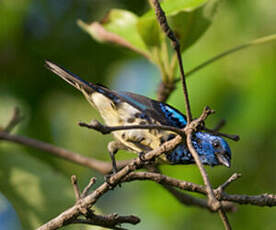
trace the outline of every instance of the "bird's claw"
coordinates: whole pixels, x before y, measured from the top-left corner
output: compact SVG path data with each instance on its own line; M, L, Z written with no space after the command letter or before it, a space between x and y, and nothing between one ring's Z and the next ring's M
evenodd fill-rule
M146 163L147 160L146 160L144 156L146 154L144 152L140 152L139 154L139 158L141 162Z

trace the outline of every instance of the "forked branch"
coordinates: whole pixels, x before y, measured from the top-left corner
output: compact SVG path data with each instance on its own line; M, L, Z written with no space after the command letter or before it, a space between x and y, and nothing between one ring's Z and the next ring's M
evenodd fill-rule
M167 22L166 16L160 5L158 0L152 0L152 4L159 23L161 27L165 33L172 42L174 48L176 52L179 66L180 69L182 86L184 94L186 111L187 115L187 127L193 122L189 98L188 95L188 91L186 81L181 54L180 44L173 31L169 26ZM192 144L191 137L192 139L192 134L198 127L200 125L195 123L195 127L186 130L186 134L187 138L186 139L188 148L192 155L199 169L205 184L207 187L209 203L214 210L218 210L218 212L221 218L226 230L230 230L231 228L230 224L224 211L221 206L220 202L215 197L209 181L208 176L201 162L199 157Z

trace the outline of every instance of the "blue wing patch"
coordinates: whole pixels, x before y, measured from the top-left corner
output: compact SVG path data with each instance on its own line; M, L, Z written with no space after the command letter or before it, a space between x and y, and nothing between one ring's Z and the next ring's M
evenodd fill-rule
M170 122L172 126L179 128L182 128L186 126L187 122L185 116L176 110L169 106L165 104L161 103L160 102L160 107L162 111L166 117Z
M133 94L135 93L125 92L118 92L118 95L124 100L142 112L147 118L151 118L159 122L164 125L173 126L178 128L182 128L186 126L187 123L185 115L184 115L176 109L164 103L150 99L141 95Z

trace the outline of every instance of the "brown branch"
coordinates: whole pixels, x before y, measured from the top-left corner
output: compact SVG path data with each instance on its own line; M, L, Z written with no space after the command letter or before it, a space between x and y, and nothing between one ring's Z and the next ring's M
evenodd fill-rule
M98 215L94 214L93 213L92 218L86 219L75 219L70 222L70 224L77 224L75 223L82 224L95 225L107 228L111 228L117 230L124 230L125 228L118 227L118 225L126 223L134 225L138 224L140 221L141 220L137 217L133 215L125 216L120 216L116 213L113 214L104 216L105 215Z
M208 193L209 203L210 207L214 210L218 210L220 206L219 202L217 201L212 189L206 172L200 159L198 154L194 148L192 142L192 133L196 130L198 126L200 126L205 119L212 113L214 113L215 112L208 107L205 107L201 115L198 119L193 120L192 122L185 127L185 132L187 137L186 140L188 148L194 159L196 164L198 167L202 176L205 185L206 185Z
M162 184L165 189L171 194L181 203L187 206L193 206L203 208L211 211L210 209L207 201L203 199L197 198L187 194L180 191L175 188L165 184Z
M79 201L81 198L79 187L77 182L77 178L76 175L72 175L71 178L71 183L73 187L74 192L76 200L77 201Z
M139 180L143 181L146 180L150 180L160 184L167 190L180 202L188 206L195 206L203 208L213 212L208 203L206 200L197 198L194 197L179 191L174 188L175 187L179 189L191 192L194 192L206 195L207 194L205 186L199 185L193 183L175 179L164 175L163 174L148 172L133 172L126 176L123 180L123 181L130 182L130 181ZM232 203L228 202L224 202L222 205L226 211L232 212L236 210L236 208Z
M114 174L108 179L108 184L106 181L91 193L82 199L81 198L81 202L77 202L76 204L59 215L51 220L47 223L37 229L38 230L50 230L59 228L63 226L73 220L81 214L81 209L89 209L101 196L121 183L121 179L123 178L131 172L143 166L144 160L149 161L159 156L164 153L169 151L175 148L182 140L181 136L176 136L175 138L163 144L158 148L147 153L143 157L143 162L139 157L133 160L127 165L118 172Z
M192 144L192 134L193 130L191 128L191 130L187 132L187 144L188 148L194 159L200 171L202 177L206 186L206 189L208 197L208 203L211 209L215 211L217 210L222 221L226 230L230 230L232 229L227 216L221 204L221 202L219 202L215 196L208 177L207 172L206 172L200 159L198 154L194 148Z
M207 118L211 113L215 112L208 107L205 107L203 111L203 112L199 118L194 120L189 124L186 125L188 126L185 131L186 135L186 140L188 148L194 159L197 166L198 167L206 187L208 198L208 203L211 209L218 212L226 230L231 230L231 227L225 212L224 212L223 208L220 203L215 196L210 182L206 171L205 170L197 152L196 151L192 143L192 135L195 130L201 125L203 121L207 119Z
M194 206L209 210L210 212L214 212L210 207L207 200L198 198L196 198L190 195L179 191L175 188L164 184L163 187L169 191L179 202L185 205L190 206ZM237 211L237 207L232 202L226 201L221 201L221 205L226 212L235 212Z
M87 196L89 192L89 191L95 183L96 182L96 178L94 177L92 178L91 178L88 184L83 190L80 197L83 198Z
M207 188L208 197L210 206L214 211L219 209L220 205L216 198L212 189L211 184L207 175L205 168L204 168L202 163L200 160L199 156L193 146L192 141L192 129L191 131L187 133L187 145L199 169L205 185Z
M127 181L127 182L135 180L151 180L163 185L164 184L179 188L180 189L185 190L191 192L195 192L206 195L206 187L202 185L198 185L191 182L188 182L172 178L162 174L150 172L132 172L121 181Z
M126 166L118 172L110 177L108 183L106 182L101 185L93 192L82 199L81 198L81 202L76 204L62 213L58 216L51 220L47 223L39 228L39 230L46 230L56 229L71 221L75 220L77 216L81 215L81 208L88 209L104 194L115 187L122 182L122 179L135 170L141 167L144 163L139 157L133 160ZM159 156L163 153L171 150L183 140L180 136L176 136L174 139L167 142L160 146L160 147L145 154L143 158L147 161L149 161L154 158ZM224 192L221 194L216 194L219 200L225 200L226 194ZM276 204L276 196L274 201ZM271 199L270 202L269 204L272 204ZM231 197L236 199L237 197ZM269 196L274 196L273 194ZM206 191L207 195L207 188Z
M210 212L214 212L209 206L207 200L194 197L188 194L182 192L178 190L180 188L179 187L169 183L169 177L163 176L159 167L155 165L150 165L147 167L145 167L148 171L154 173L159 174L162 178L155 180L154 181L160 184L170 193L181 203L188 206L195 206L209 210ZM222 201L221 203L225 211L230 212L235 212L237 209L235 205L231 202L226 201ZM197 185L189 182L184 182L186 183L190 183L194 187L199 185ZM148 175L148 179L152 176ZM179 181L181 183L184 181ZM173 183L178 184L178 182ZM182 190L187 190L182 188ZM200 184L199 186L202 187Z
M82 193L81 194L80 189L78 185L77 179L78 178L74 175L71 176L71 181L75 195L76 199L76 204L80 205L79 212L87 219L81 219L78 217L67 222L66 225L76 223L80 223L85 224L94 225L111 228L114 229L124 229L120 227L117 227L117 225L124 223L136 224L140 222L140 219L137 217L132 215L130 216L120 216L117 214L105 215L107 216L100 215L96 215L92 210L88 208L82 207L82 199L86 197L89 190L95 182L96 178L91 178L88 184L84 189Z
M273 207L271 206L276 206L276 195L274 194L270 194L266 193L257 195L237 194L228 194L224 192L224 193L218 195L218 199L221 200L226 200L232 202L234 202L240 204L244 204L242 205L248 204L262 207L264 206Z
M55 146L48 143L44 142L34 139L22 136L16 135L12 135L4 131L0 131L0 140L4 140L15 143L20 144L41 150L50 153L55 156L59 157L77 164L82 165L97 171L103 174L106 174L112 171L112 167L111 163L98 160L91 157L86 157L74 152ZM130 161L122 161L118 162L118 168L121 168L125 166Z
M226 189L226 187L227 187L236 180L240 178L242 175L243 174L238 173L234 173L230 178L217 188L217 190L218 190L222 191Z
M229 194L223 191L221 187L225 188L240 177L241 175L235 172L226 182L221 185L216 189L214 191L215 196L221 201L228 201L240 204L248 204L258 206L270 206L268 207L276 206L276 195L274 194L247 195L243 194ZM204 186L181 180L176 179L162 174L150 172L132 172L122 180L127 182L135 180L150 180L156 182L160 184L164 184L175 187L179 189L191 192L200 193L198 194L208 195L206 186ZM229 208L235 208L232 204Z
M180 202L181 203L188 206L195 206L207 209L211 210L210 209L208 203L206 200L194 197L188 194L182 192L177 189L178 186L174 187L176 185L169 184L166 180L167 176L162 175L161 171L158 165L152 165L146 165L145 168L151 173L155 173L156 177L153 175L141 173L130 173L134 175L129 176L134 178L132 179L142 180L143 176L144 178L149 177L146 179L151 180L148 178L154 176L154 181L158 183L164 187L170 194L174 196L174 198ZM189 182L185 182L194 185L196 184L194 184ZM158 175L162 177L158 179ZM181 183L183 182L182 180Z
M230 224L229 220L225 212L225 211L222 206L221 207L218 211L220 217L223 223L226 230L231 230L232 228Z
M121 130L138 129L151 129L168 130L172 131L182 136L185 136L185 132L181 129L175 127L169 126L152 124L142 125L136 125L118 126L107 126L102 124L96 120L93 120L88 124L84 122L79 122L79 126L84 127L98 131L105 135L105 134L109 134L112 132Z
M185 107L187 115L187 123L189 124L192 120L192 116L189 98L188 95L188 91L186 82L186 78L183 66L182 59L181 55L180 44L174 33L170 27L169 26L167 22L166 16L160 5L158 0L152 0L152 5L155 11L156 16L161 28L167 36L172 42L172 45L176 52L179 65L180 69L182 85L185 101Z

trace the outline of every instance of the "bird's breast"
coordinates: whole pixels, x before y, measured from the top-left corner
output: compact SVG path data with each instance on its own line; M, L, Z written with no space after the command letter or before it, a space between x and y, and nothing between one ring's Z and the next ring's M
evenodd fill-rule
M121 126L138 125L155 124L159 124L152 120L146 119L145 114L129 104L125 102L115 103L111 100L105 96L96 92L91 95L91 99L93 102L93 104L99 112L107 126ZM128 130L124 130L118 131L113 132L114 137L121 142L131 150L138 153L141 152L146 152L156 148L160 146L164 137L168 136L170 133L166 131L158 130L154 129L150 130L146 129L132 129Z

